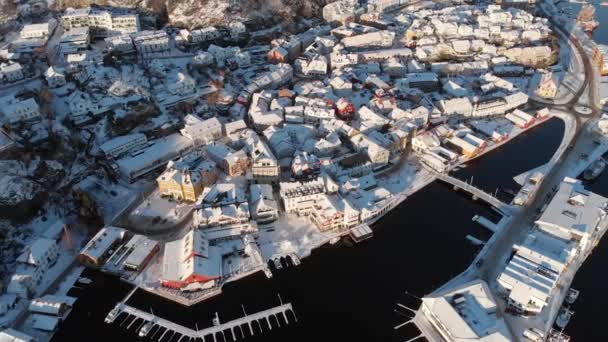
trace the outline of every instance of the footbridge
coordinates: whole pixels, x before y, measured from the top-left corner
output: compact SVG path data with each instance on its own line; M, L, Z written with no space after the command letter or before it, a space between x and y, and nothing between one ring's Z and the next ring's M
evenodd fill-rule
M503 202L494 196L466 182L445 173L434 172L435 176L442 181L450 184L454 186L455 190L462 190L467 192L471 194L474 199L480 199L486 202L494 207L500 214L511 216L515 208L511 205Z

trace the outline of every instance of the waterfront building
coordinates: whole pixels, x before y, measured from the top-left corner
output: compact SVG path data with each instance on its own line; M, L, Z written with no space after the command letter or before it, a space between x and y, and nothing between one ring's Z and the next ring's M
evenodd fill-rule
M135 235L123 246L129 253L123 263L123 268L128 271L141 272L147 265L160 249L160 243L143 235Z
M481 150L481 148L464 139L457 136L451 136L447 141L448 145L452 146L457 149L458 152L462 154L466 157L469 158L473 157L478 154Z
M110 226L106 226L99 231L85 246L81 251L77 257L78 261L86 266L97 267L101 267L105 261L110 255L111 250L123 240L126 235L126 231L121 228Z
M420 134L418 134L412 138L412 149L416 152L424 152L433 148L439 147L441 143L438 137L432 132L427 131Z
M162 265L161 285L173 289L193 291L215 286L215 282L222 276L222 258L220 248L209 244L209 240L205 238L202 231L198 229L192 229L186 233L183 237L177 240L165 243Z
M310 215L310 219L318 228L322 232L339 229L347 227L347 222L349 222L349 226L355 226L359 221L359 212L355 209L346 201L338 195L331 195L323 194L319 199L315 201L313 208Z
M563 239L577 241L581 250L587 249L592 240L593 236L604 229L608 223L606 219L606 212L608 208L608 199L585 189L581 181L570 178L565 178L562 182L553 198L536 222L538 228Z
M544 307L548 304L553 291L556 287L560 273L554 271L526 258L519 255L515 254L497 280L503 292L508 295L508 303L509 307L522 314L533 315L540 313Z
M439 154L432 151L426 151L420 155L420 162L424 164L434 170L438 172L442 173L446 171L448 166L448 160Z
M505 342L514 340L504 319L497 314L499 310L495 300L487 284L482 280L475 280L455 288L446 290L439 293L427 296L422 299L421 311L423 318L431 324L419 324L427 337L436 341L435 337L450 342L480 341Z

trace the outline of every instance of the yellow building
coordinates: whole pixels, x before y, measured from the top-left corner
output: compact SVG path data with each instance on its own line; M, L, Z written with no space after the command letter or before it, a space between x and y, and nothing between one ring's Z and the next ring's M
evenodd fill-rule
M160 194L163 196L170 196L176 200L183 201L195 202L200 194L201 194L204 188L201 175L198 171L180 170L170 167L162 174L157 178L157 182Z
M536 92L539 97L546 98L550 99L555 97L557 95L558 87L556 82L552 74L553 73L547 73L543 75L543 76L537 88Z

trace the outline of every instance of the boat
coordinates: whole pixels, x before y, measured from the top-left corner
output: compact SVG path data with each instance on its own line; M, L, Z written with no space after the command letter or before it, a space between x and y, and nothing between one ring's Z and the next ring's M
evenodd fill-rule
M598 159L598 160L594 162L585 170L583 174L583 178L586 180L592 180L598 177L602 172L606 166L606 162L602 159Z
M89 278L85 277L79 277L77 282L81 284L88 285L89 285L94 281Z
M556 330L552 328L550 332L548 337L547 342L569 342L570 340L570 336L566 335L562 332Z
M108 324L113 323L119 313L119 306L117 305L109 312L104 321Z
M564 329L569 322L574 312L566 308L562 307L556 319L555 323L559 328Z
M569 304L573 304L577 299L579 295L580 291L572 288L570 288L567 293L566 295L565 302Z
M152 322L146 322L141 328L138 333L138 336L141 337L146 337L154 325Z

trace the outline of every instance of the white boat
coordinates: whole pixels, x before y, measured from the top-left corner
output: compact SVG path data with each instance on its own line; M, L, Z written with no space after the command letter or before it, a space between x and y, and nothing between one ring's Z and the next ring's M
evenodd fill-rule
M108 324L113 323L116 318L117 317L119 312L119 308L117 304L110 312L109 312L104 321Z
M218 313L216 311L214 318L212 320L213 326L219 326L221 324Z
M570 320L574 312L566 308L562 307L556 319L555 323L560 329L564 329L566 327Z
M592 180L598 177L606 167L606 163L603 159L598 159L589 166L583 173L583 178L586 180Z
M571 288L570 287L566 295L565 302L569 304L573 304L577 299L581 291Z
M85 277L79 277L78 279L78 283L86 285L89 285L94 281L89 278Z
M570 340L570 336L563 334L563 332L558 331L554 329L551 329L551 330L548 337L547 342L569 342Z
M138 334L139 337L146 337L154 325L152 322L148 322L144 324L139 331Z

